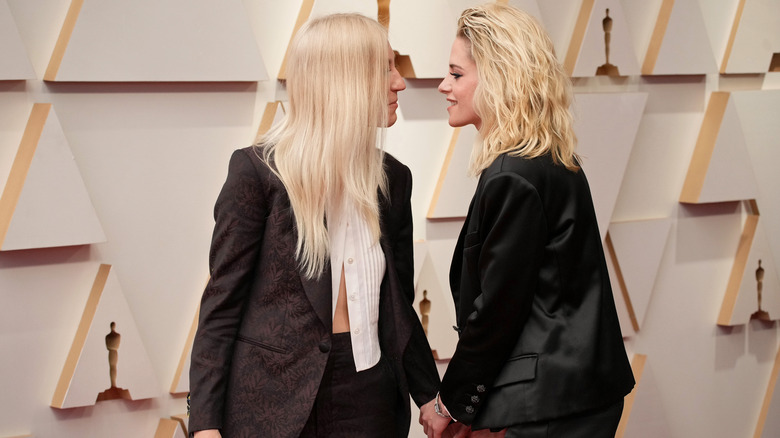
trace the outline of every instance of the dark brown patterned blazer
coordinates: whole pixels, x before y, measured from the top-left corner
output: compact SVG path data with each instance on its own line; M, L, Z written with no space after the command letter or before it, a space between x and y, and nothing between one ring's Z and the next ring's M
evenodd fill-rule
M223 437L298 437L310 413L330 351L332 326L331 307L331 278L329 268L319 280L306 280L299 272L294 254L297 237L290 201L282 183L259 157L261 150L252 147L235 151L230 161L228 176L215 205L215 226L209 260L211 277L202 297L198 328L193 344L190 373L191 412L189 422L189 431L219 428ZM398 398L397 436L408 436L410 420L409 393L419 406L434 398L440 381L426 337L412 305L414 296L411 204L411 174L408 168L386 153L385 168L389 185L389 199L380 196L382 247L386 257L386 272L380 290L379 337L383 355L389 359L397 379Z

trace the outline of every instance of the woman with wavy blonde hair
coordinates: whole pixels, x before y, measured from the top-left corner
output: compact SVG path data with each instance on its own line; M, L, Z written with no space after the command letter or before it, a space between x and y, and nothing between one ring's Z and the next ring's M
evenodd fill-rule
M624 348L590 190L575 151L576 140L569 109L572 99L571 83L556 58L551 41L535 18L513 7L495 3L467 9L461 14L449 61L449 73L438 87L448 100L449 125L457 127L473 124L480 135L471 155L470 172L480 178L455 250L449 276L456 309L459 340L436 398L421 408L420 421L429 437L439 437L449 424L455 436L544 437L613 437L622 413L623 397L631 391L635 381Z
M198 329L194 340L190 372L191 408L189 427L197 438L245 436L280 437L407 437L410 421L410 394L419 406L433 398L440 381L427 340L411 303L414 299L412 250L411 173L407 167L382 150L385 129L397 121L398 93L406 86L396 67L385 29L375 21L356 14L335 14L310 20L295 35L288 55L286 84L289 100L286 117L254 146L233 152L226 181L215 206L215 226L210 255L211 277L202 297Z

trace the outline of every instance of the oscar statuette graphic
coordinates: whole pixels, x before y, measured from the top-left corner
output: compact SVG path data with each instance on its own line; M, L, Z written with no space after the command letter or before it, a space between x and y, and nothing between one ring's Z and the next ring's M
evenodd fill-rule
M419 308L421 316L421 321L426 337L428 334L429 317L431 309L431 301L427 297L427 290L423 290L423 298L419 304ZM435 349L432 349L432 352L434 359L438 359L438 355Z
M755 276L757 284L757 298L758 310L751 315L750 319L757 319L761 320L770 321L771 320L769 314L761 308L762 302L763 281L764 275L764 269L761 265L762 262L760 258L758 261L758 267L755 272Z
M110 332L106 335L105 340L106 347L108 351L108 356L110 383L110 387L98 395L97 401L111 400L120 398L131 399L128 389L119 388L116 383L118 362L118 357L121 336L116 330L116 323L111 321L110 328Z
M610 64L609 60L610 50L611 34L613 22L612 18L609 15L609 9L607 8L605 17L602 21L602 25L604 32L605 54L605 63L597 68L596 75L613 76L619 76L620 74L617 66Z

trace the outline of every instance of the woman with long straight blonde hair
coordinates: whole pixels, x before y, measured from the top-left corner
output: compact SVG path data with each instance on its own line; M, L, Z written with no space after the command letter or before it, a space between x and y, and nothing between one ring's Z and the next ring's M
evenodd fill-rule
M459 341L435 399L421 409L420 421L429 437L439 437L449 424L455 436L490 437L613 438L622 413L623 399L635 384L624 347L590 191L576 151L571 112L572 92L570 81L554 54L553 45L541 25L533 17L511 6L495 3L467 9L459 17L458 30L450 54L449 73L438 87L449 103L449 123L453 126L475 125L480 139L473 149L469 171L480 178L454 253L450 274L451 288L456 307Z
M201 302L199 324L193 346L190 374L191 410L189 426L196 438L246 436L283 437L407 437L410 423L410 395L419 406L433 399L440 381L427 340L414 308L410 170L383 150L384 130L397 121L398 93L406 86L395 65L385 29L375 21L356 14L335 14L309 20L297 33L288 52L286 86L289 99L286 117L256 144L233 153L227 179L215 206L215 226L210 255L211 276Z

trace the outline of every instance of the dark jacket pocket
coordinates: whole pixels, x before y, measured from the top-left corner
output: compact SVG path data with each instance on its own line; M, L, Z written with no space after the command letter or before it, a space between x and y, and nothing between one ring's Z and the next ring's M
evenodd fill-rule
M283 354L288 353L288 351L282 348L254 340L241 335L237 335L236 340L264 349Z
M509 359L499 374L494 383L494 387L498 387L529 380L533 380L536 375L536 367L538 359L538 354L524 354L526 355L517 356Z

